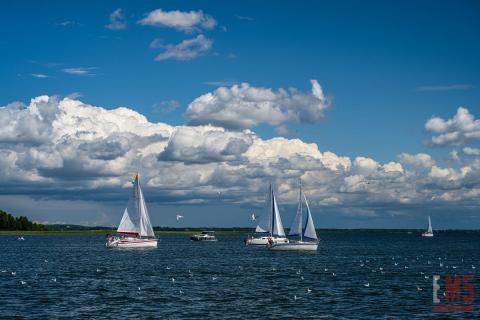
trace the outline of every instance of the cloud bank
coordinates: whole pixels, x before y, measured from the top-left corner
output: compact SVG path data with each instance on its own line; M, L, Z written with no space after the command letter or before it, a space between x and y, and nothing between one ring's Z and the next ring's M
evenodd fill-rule
M226 195L220 201L230 204L262 205L265 191L270 182L275 183L281 203L295 203L298 195L298 179L301 178L312 206L331 207L353 214L357 212L376 215L388 210L416 206L453 206L461 208L479 204L480 186L480 160L476 149L465 149L469 159L456 168L440 166L427 154L400 154L398 162L381 163L371 158L360 156L351 158L328 151L320 151L317 145L306 143L298 139L273 138L264 140L248 129L233 131L220 127L208 125L175 127L164 123L151 123L142 115L126 107L108 109L90 105L74 99L40 96L32 99L28 105L13 103L0 108L0 189L2 195L21 195L44 199L97 201L101 203L112 201L124 202L133 172L140 172L150 202L196 204L219 203L218 194ZM304 94L297 91L275 91L252 88L246 85L224 89L228 98L232 90L242 91L241 98L250 97L256 107L258 101L269 101L277 99L282 102L311 100L319 104L324 98L314 81L312 94ZM278 124L290 118L289 108L279 111ZM252 122L242 123L236 127L249 127ZM318 105L313 114L321 115ZM290 119L302 119L297 115Z

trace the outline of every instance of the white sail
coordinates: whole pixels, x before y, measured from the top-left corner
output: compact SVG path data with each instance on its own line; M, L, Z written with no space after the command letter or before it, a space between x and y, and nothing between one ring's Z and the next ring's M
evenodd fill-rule
M268 233L271 228L270 224L271 220L271 205L269 205L271 192L270 191L267 195L265 203L266 203L265 212L259 218L257 226L255 230L255 232L260 233Z
M428 230L427 232L429 233L433 233L431 222L430 216L428 216Z
M272 187L271 189L272 209L273 210L272 215L272 225L271 234L272 236L281 237L285 237L285 234L278 207L273 189Z
M128 208L125 208L125 210L121 221L117 229L117 232L134 233L138 233L138 228L136 228L134 224L131 220L128 212Z
M316 240L318 239L317 236L313 220L309 206L306 198L303 194L307 210L307 218L305 226L303 233L303 237L312 239Z
M137 174L133 183L134 188L126 209L125 209L123 217L117 230L119 232L128 232L137 233L141 236L146 237L155 237L155 235L149 218L148 211L140 184L138 175ZM132 216L129 216L131 212Z
M302 200L302 196L301 187L300 190L299 203L298 205L297 212L295 216L289 232L289 236L300 236L301 238L302 232L302 219L303 213Z
M153 231L152 225L150 221L150 217L148 215L148 211L147 206L145 203L145 199L143 195L142 189L140 187L140 182L137 174L135 181L135 185L137 200L138 215L140 224L139 227L139 231L140 236L149 237L155 237L155 233Z

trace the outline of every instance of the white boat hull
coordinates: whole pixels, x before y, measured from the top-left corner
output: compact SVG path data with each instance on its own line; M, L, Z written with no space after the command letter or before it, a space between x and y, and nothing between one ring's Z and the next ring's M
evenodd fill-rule
M288 243L276 243L270 244L267 246L269 250L278 251L317 251L319 243L317 242L290 242Z
M123 238L119 239L115 239L111 241L107 241L106 243L106 247L109 248L157 248L158 244L158 239L152 239L132 238Z
M266 246L268 243L270 238L271 239L272 239L274 243L287 243L290 241L286 238L272 238L268 236L264 236L260 237L254 237L248 238L245 240L245 244L247 245L251 245Z
M422 234L422 237L433 237L434 235L435 234L431 233L426 232Z

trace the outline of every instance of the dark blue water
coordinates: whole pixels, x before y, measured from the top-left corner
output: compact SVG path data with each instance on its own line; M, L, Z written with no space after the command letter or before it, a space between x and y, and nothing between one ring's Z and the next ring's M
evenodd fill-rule
M440 318L471 318L480 316L478 271L480 267L480 232L438 232L433 239L424 239L417 234L378 232L320 232L321 247L317 253L299 253L271 252L263 248L244 247L243 236L220 236L218 243L193 243L184 235L160 236L159 248L148 250L105 249L103 235L49 235L25 236L26 241L19 241L13 236L0 236L0 318L50 319L61 318L89 319L93 318L178 319L289 319L296 318L311 319ZM473 274L476 292L474 312L436 313L432 311L432 274Z

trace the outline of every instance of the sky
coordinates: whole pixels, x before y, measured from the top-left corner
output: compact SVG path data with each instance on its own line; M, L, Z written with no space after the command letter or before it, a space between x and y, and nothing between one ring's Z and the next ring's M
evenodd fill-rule
M295 212L300 178L310 202L317 227L424 228L429 214L436 228L480 228L480 206L480 5L478 1L335 1L246 1L225 3L214 1L3 1L0 5L0 85L0 208L17 215L26 215L39 222L114 226L119 222L128 199L132 176L138 170L154 226L254 226L249 215L262 212L269 183L274 183L285 225L289 226ZM177 213L186 217L176 222Z

